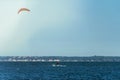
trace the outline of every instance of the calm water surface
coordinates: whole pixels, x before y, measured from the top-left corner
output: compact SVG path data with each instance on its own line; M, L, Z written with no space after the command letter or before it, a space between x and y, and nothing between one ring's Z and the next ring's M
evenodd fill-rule
M50 63L44 62L45 63L37 62L0 62L0 80L120 80L120 63L116 62L96 62L92 63L86 62L68 62L60 63L60 66L51 66L55 63L49 62Z

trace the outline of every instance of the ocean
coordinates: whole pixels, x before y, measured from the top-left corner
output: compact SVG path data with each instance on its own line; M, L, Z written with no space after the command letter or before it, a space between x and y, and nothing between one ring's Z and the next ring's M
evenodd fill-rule
M52 62L0 62L0 80L120 80L120 63L118 62L62 62L56 65L53 65L56 63Z

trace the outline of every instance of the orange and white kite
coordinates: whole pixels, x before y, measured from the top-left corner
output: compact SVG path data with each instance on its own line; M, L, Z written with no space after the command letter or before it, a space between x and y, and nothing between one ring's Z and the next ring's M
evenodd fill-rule
M26 11L30 12L30 10L26 8L21 8L18 12L18 14L22 12L22 11Z

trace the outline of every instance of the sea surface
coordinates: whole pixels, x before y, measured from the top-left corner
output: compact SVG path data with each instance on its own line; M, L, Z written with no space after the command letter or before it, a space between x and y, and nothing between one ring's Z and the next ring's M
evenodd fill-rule
M58 64L60 65L55 66L53 62L0 62L0 80L120 80L120 63L118 62L62 62Z

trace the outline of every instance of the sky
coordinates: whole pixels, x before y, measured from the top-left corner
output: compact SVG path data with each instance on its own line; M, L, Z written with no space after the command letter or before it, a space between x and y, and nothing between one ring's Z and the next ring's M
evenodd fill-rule
M119 6L120 1L118 0L0 0L0 11L1 9L0 16L0 56L95 56L93 55L102 56L120 56L120 36L119 38L120 30L120 4ZM30 12L22 12L19 14L17 14L18 10L23 7L27 8L31 10Z

